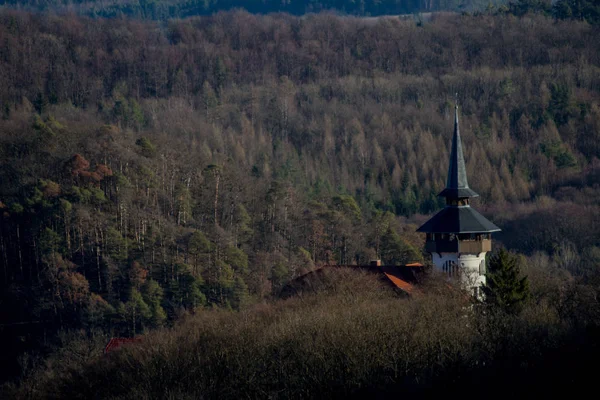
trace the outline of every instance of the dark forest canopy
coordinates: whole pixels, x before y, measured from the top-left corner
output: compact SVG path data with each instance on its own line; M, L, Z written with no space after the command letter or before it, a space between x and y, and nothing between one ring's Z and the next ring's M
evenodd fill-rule
M7 6L39 11L72 12L91 16L108 17L123 16L152 19L180 18L197 15L207 15L222 11L237 9L243 9L249 12L262 14L283 12L295 15L325 11L333 11L343 14L366 16L395 15L446 10L460 10L482 8L491 3L480 0L364 0L357 1L351 0L214 0L146 0L142 1L122 0L96 1L46 0L0 0L0 4L6 4Z
M424 13L444 11L485 13L492 14L509 14L520 16L530 13L536 13L560 19L584 20L593 24L600 24L600 2L596 0L495 0L491 1L481 0L348 0L313 0L303 1L289 0L285 1L277 0L146 0L106 0L102 1L88 0L0 0L0 5L21 10L68 14L73 13L93 17L127 17L157 20L164 20L202 15L210 15L218 12L237 9L259 14L278 13L288 13L294 15L301 15L326 11L343 15L366 16L370 17L408 15L413 14L416 20L421 21Z
M539 15L435 15L426 23L387 18L377 20L319 14L299 18L284 14L260 16L238 11L161 23L149 21L32 14L5 10L0 13L0 283L3 333L15 353L41 342L49 346L56 331L70 329L100 329L112 335L134 335L167 324L181 314L205 306L238 309L276 294L288 281L322 263L362 263L378 257L399 262L422 260L423 238L413 232L419 222L442 205L437 195L445 183L451 134L454 93L458 93L466 162L471 186L481 195L475 205L505 230L505 245L584 277L600 260L600 44L598 28L584 21L558 21ZM14 373L14 360L1 364Z

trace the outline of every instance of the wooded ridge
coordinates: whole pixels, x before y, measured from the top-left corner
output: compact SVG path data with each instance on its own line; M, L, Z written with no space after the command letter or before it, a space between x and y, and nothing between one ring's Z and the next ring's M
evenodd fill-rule
M240 11L164 22L48 15L2 10L0 14L0 294L2 337L8 348L5 376L18 373L16 355L26 350L51 348L55 332L82 328L129 336L168 324L181 314L206 306L238 309L274 296L289 280L321 263L354 264L380 258L389 265L423 260L423 238L414 232L420 222L443 205L437 196L446 180L455 92L461 109L461 130L470 185L481 195L474 205L505 230L500 240L508 247L583 277L599 264L600 227L600 51L599 28L584 21L559 21L540 15L435 15L426 24L387 18L374 22L319 13L300 18L284 14L259 16Z

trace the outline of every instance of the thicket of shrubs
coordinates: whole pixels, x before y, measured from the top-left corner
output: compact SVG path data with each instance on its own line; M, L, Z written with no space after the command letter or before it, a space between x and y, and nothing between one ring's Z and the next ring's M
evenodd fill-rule
M454 96L458 91L466 162L471 186L481 195L474 204L505 231L495 237L509 248L532 256L537 264L574 272L590 285L600 262L600 51L598 28L582 21L555 21L539 15L437 15L418 25L412 20L343 18L325 13L298 18L285 14L258 16L239 11L163 23L123 19L93 19L72 15L42 15L2 9L0 13L0 302L0 382L21 378L16 360L20 357L25 367L66 343L56 332L85 329L88 335L132 336L172 324L180 314L215 307L238 309L268 300L291 280L323 263L353 264L380 258L387 263L419 261L424 238L414 230L444 203L437 195L446 181ZM49 374L72 356L54 356ZM73 345L58 351L69 354Z
M541 268L533 261L525 265L525 272L537 278L532 281L532 298L520 314L509 314L481 304L474 304L461 292L433 274L421 287L423 292L408 299L399 297L374 274L350 269L328 269L310 289L292 298L254 307L246 311L203 310L184 319L175 328L153 331L140 342L102 357L100 340L78 338L70 342L28 378L20 388L9 387L8 394L16 398L316 398L377 396L390 397L412 392L433 394L469 391L475 397L492 388L494 393L555 393L560 389L579 390L591 386L593 370L587 367L598 355L600 307L597 301L598 286L584 283L564 270Z

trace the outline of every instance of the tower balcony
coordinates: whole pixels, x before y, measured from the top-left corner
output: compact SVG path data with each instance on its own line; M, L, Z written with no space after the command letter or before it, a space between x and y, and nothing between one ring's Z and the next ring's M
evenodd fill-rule
M488 252L492 250L491 242L491 238L480 235L475 238L460 238L461 235L457 235L453 237L447 234L445 235L438 234L434 235L428 236L425 246L426 251L432 253L440 253L444 252L449 253L467 253L478 254L484 252Z

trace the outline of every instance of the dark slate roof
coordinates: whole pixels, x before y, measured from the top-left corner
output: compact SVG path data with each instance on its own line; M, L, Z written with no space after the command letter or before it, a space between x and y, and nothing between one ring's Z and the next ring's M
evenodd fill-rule
M454 132L446 187L439 195L439 196L451 198L468 197L478 197L477 193L470 189L468 184L465 163L459 129L458 114L458 106L455 107L455 119Z
M477 197L479 196L476 192L471 189L467 187L468 188L445 188L438 196L442 197L453 198L458 198Z
M502 230L475 210L468 206L447 206L430 219L417 230L418 232L435 233L489 233Z

